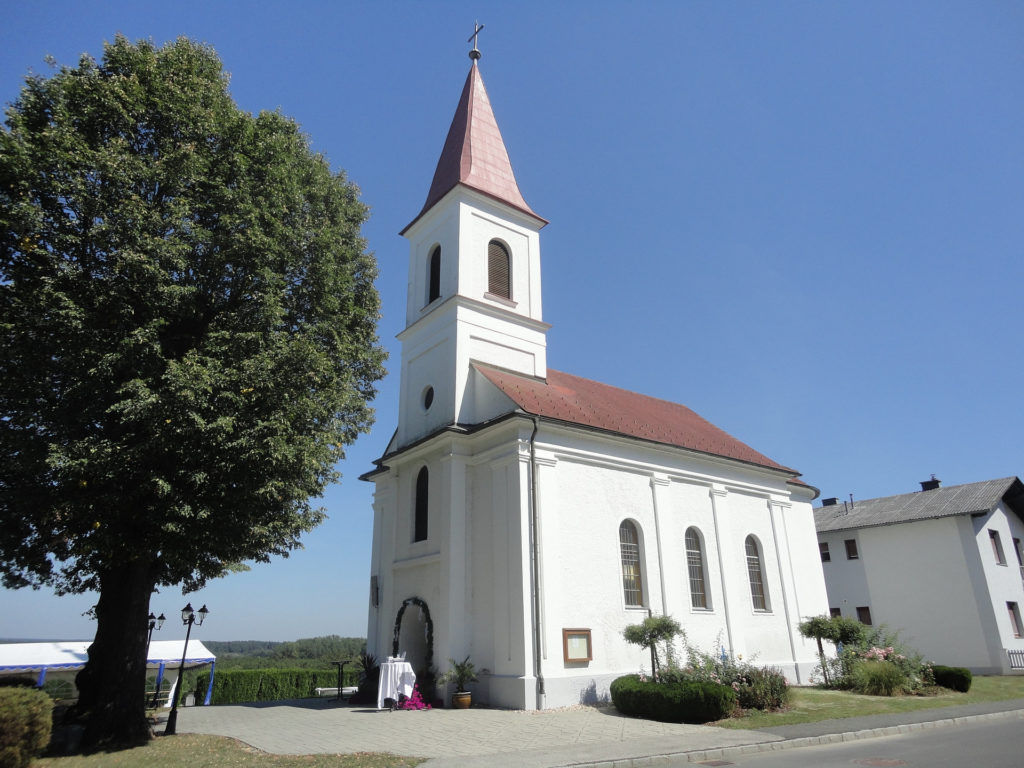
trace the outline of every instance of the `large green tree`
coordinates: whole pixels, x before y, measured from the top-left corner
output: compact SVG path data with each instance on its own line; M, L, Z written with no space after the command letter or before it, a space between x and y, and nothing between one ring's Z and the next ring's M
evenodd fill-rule
M98 62L84 56L76 66L28 78L0 133L0 573L5 587L51 585L59 594L98 590L96 635L79 682L86 746L139 741L150 735L144 716L146 620L151 593L162 584L193 589L246 563L288 553L324 516L310 501L338 478L334 468L348 445L373 422L370 407L385 356L375 335L380 303L373 284L377 268L359 232L367 213L355 187L312 150L294 122L275 112L245 113L234 104L220 60L211 48L184 39L159 47L118 37Z

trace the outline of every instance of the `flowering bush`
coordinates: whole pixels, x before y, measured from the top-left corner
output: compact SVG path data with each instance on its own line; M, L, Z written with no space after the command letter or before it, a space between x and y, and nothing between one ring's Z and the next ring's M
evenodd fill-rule
M433 707L424 701L420 693L418 684L416 684L410 697L401 696L396 708L404 710L429 710Z
M876 628L866 628L860 642L843 646L840 642L836 658L825 659L824 667L820 666L811 680L820 675L826 687L841 689L852 689L862 693L891 696L902 692L913 693L935 683L932 665L917 652L905 645L899 638L899 633L890 631L884 625Z

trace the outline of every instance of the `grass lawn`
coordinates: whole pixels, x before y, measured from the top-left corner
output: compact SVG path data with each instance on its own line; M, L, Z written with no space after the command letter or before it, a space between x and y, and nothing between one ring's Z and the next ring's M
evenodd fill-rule
M220 736L193 734L179 734L172 737L159 736L144 746L113 752L99 753L87 756L74 756L36 759L31 768L105 768L110 765L124 768L220 768L224 766L238 766L244 768L410 768L422 762L420 758L411 758L382 753L358 753L339 755L275 755L262 752L233 739Z
M867 696L841 691L834 691L815 688L793 688L789 710L777 712L754 712L744 717L727 719L714 724L720 727L739 729L754 729L814 722L821 720L903 712L982 702L1024 698L1024 676L993 676L989 677L974 677L970 691L965 694L942 689L938 695L916 696Z

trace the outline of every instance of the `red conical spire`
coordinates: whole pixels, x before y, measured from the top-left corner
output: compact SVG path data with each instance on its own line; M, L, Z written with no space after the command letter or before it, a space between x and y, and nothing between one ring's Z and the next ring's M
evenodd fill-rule
M526 203L518 187L505 146L491 108L488 96L474 58L433 177L425 204L410 226L423 215L457 184L462 184L507 204L545 223Z

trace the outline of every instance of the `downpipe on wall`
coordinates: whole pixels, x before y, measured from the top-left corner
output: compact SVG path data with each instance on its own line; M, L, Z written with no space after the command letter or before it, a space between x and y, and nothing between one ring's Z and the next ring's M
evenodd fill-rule
M530 467L529 472L531 556L533 612L534 624L534 665L536 681L536 708L540 710L545 708L546 698L541 656L542 642L541 611L540 597L541 593L539 551L539 538L537 508L537 495L535 442L539 427L539 419L532 416L533 428L530 438Z

